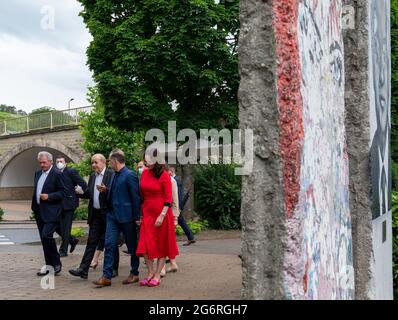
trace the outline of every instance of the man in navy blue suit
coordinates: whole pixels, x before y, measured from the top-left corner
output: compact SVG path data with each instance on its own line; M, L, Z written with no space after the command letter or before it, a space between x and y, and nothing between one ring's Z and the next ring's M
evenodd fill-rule
M75 191L76 186L80 186L84 193L87 188L87 183L80 176L76 170L72 168L68 168L66 163L65 156L59 154L56 158L56 165L57 169L61 171L64 175L65 185L67 193L63 201L63 208L61 216L60 230L58 230L62 238L62 241L59 250L60 256L64 257L68 256L68 245L71 244L70 253L73 252L76 246L79 241L78 238L72 236L71 233L73 218L75 210L79 207L79 199Z
M46 266L51 266L56 274L60 273L62 266L56 244L53 235L60 223L62 208L62 202L66 194L66 190L63 173L53 168L53 156L45 151L38 153L38 159L41 169L35 173L34 184L34 191L31 208L34 214L43 248ZM49 269L47 267L36 274L39 276L43 276L49 273Z
M105 237L105 252L103 274L101 278L93 283L99 287L110 286L112 277L115 252L118 248L118 241L120 232L122 232L125 238L125 243L131 256L131 270L129 275L123 284L131 284L139 281L138 273L139 263L139 259L136 255L138 227L140 219L140 205L141 201L139 193L139 181L137 175L125 166L125 155L119 148L112 151L109 157L109 163L115 173L109 189L102 185L101 186L107 194L108 206L107 221Z

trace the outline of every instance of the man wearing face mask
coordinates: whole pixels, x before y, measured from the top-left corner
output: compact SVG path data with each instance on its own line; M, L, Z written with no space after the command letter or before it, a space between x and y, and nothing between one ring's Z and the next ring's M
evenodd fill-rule
M73 218L75 210L79 205L79 200L76 194L75 190L76 186L80 186L83 191L86 191L87 187L87 183L83 180L75 169L69 168L66 165L65 157L61 155L56 157L56 166L58 170L62 172L64 177L66 189L66 196L63 200L62 207L62 212L59 232L62 238L62 242L59 251L61 257L65 257L69 254L67 253L69 244L71 245L70 249L70 253L73 252L79 240L76 238L70 235L71 231Z

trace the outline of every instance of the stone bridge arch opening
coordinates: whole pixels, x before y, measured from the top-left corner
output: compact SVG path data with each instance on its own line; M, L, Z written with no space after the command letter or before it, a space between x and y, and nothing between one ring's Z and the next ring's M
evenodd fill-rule
M77 162L81 160L80 157L67 147L65 145L52 141L32 141L20 144L15 147L6 154L0 161L0 200L4 201L21 200L30 200L33 192L33 182L34 172L40 168L37 161L37 154L41 151L46 151L51 153L55 157L58 155L64 155L67 162Z

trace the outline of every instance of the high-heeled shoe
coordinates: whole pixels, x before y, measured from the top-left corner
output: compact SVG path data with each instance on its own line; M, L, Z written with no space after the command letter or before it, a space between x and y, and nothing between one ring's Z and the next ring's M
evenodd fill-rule
M98 264L98 262L90 264L90 268L91 268L95 270L97 268Z
M160 280L152 279L148 282L148 285L146 286L151 287L155 287L160 285L161 281L162 280L158 279Z
M147 277L140 281L139 280L139 285L142 286L148 286L149 282L151 281L154 276L155 275L150 275L152 276L147 276Z

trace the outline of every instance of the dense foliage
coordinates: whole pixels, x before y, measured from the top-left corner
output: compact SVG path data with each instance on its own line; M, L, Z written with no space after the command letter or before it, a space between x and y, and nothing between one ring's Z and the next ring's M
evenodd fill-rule
M94 109L90 114L84 113L81 114L81 133L84 138L82 146L85 152L90 156L97 153L102 153L106 158L114 148L121 148L125 153L127 162L126 165L131 168L142 159L144 147L144 133L140 131L129 131L119 129L111 125L105 120L104 113L104 109L100 102L95 88L90 88L89 99L94 108ZM91 159L89 157L77 165L72 165L83 175L89 175L91 172Z
M222 229L235 229L240 228L241 187L241 176L235 175L234 166L221 164L216 165L213 164L209 165L198 166L195 170L194 177L194 182L195 210L202 220L206 220L211 228Z
M239 0L221 0L217 3L213 0L158 0L126 1L104 0L100 1L80 0L84 8L81 14L93 38L87 51L89 67L93 72L104 108L105 117L114 126L131 130L157 128L166 129L168 120L176 120L178 128L188 127L193 129L208 128L236 127L238 123L238 107L237 92L239 83L237 46L239 33Z

